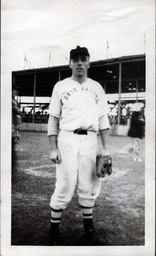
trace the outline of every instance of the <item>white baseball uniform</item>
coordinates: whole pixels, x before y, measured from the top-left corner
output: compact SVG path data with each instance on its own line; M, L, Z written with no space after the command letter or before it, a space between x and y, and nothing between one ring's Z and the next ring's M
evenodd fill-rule
M89 78L87 78L85 82L81 84L71 78L66 78L56 84L53 91L49 108L49 114L58 118L59 118L58 148L61 154L62 160L61 164L56 164L56 185L54 193L51 198L50 206L55 209L65 209L67 205L71 200L77 184L77 192L79 199L80 206L90 207L94 207L95 200L98 196L100 191L100 184L101 180L96 176L96 171L95 167L96 165L97 145L98 147L97 138L97 133L99 129L105 129L109 128L108 113L108 107L105 93L101 85L97 82ZM87 131L87 135L83 135L75 134L74 131L79 128ZM105 124L102 123L102 128L99 124L99 119L104 116L105 120Z

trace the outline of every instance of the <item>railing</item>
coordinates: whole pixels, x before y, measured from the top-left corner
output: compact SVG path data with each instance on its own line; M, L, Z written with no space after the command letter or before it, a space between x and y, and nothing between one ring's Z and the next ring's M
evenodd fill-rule
M20 114L21 118L21 122L24 123L47 123L48 121L48 115L44 114L43 115L41 114L35 114L34 119L33 121L33 114L21 113Z

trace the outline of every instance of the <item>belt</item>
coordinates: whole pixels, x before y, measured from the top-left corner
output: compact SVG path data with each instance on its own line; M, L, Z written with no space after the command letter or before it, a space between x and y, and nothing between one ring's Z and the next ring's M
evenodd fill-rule
M76 130L75 129L73 133L80 135L87 135L88 134L87 130L77 129Z

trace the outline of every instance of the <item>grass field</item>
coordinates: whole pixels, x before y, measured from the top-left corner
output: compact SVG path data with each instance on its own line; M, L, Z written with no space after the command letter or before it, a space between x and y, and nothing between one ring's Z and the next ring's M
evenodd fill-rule
M49 152L48 141L46 133L32 132L21 132L20 142L15 151L14 166L12 173L12 245L46 245L48 234L50 219L50 214L49 201L54 189L55 177L55 167L49 159ZM118 150L122 148L131 141L129 137L110 136L110 146L113 162L113 171L112 175L102 180L102 186L100 195L96 203L93 214L95 228L100 235L105 241L106 245L144 245L144 231L145 225L144 221L145 203L145 189L144 156L145 143L144 139L142 140L141 155L143 162L139 163L133 161L132 153L119 155ZM63 213L62 220L60 226L59 245L83 245L83 238L84 234L82 222L82 214L78 202L76 193L67 208Z

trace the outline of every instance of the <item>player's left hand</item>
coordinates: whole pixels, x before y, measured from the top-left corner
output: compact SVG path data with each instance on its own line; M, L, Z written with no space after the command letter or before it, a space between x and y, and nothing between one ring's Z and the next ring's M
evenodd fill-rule
M96 173L99 178L102 178L106 176L107 175L111 175L112 171L112 159L110 155L108 156L97 156L96 165Z
M110 156L110 152L109 148L105 147L104 147L101 149L100 156Z

